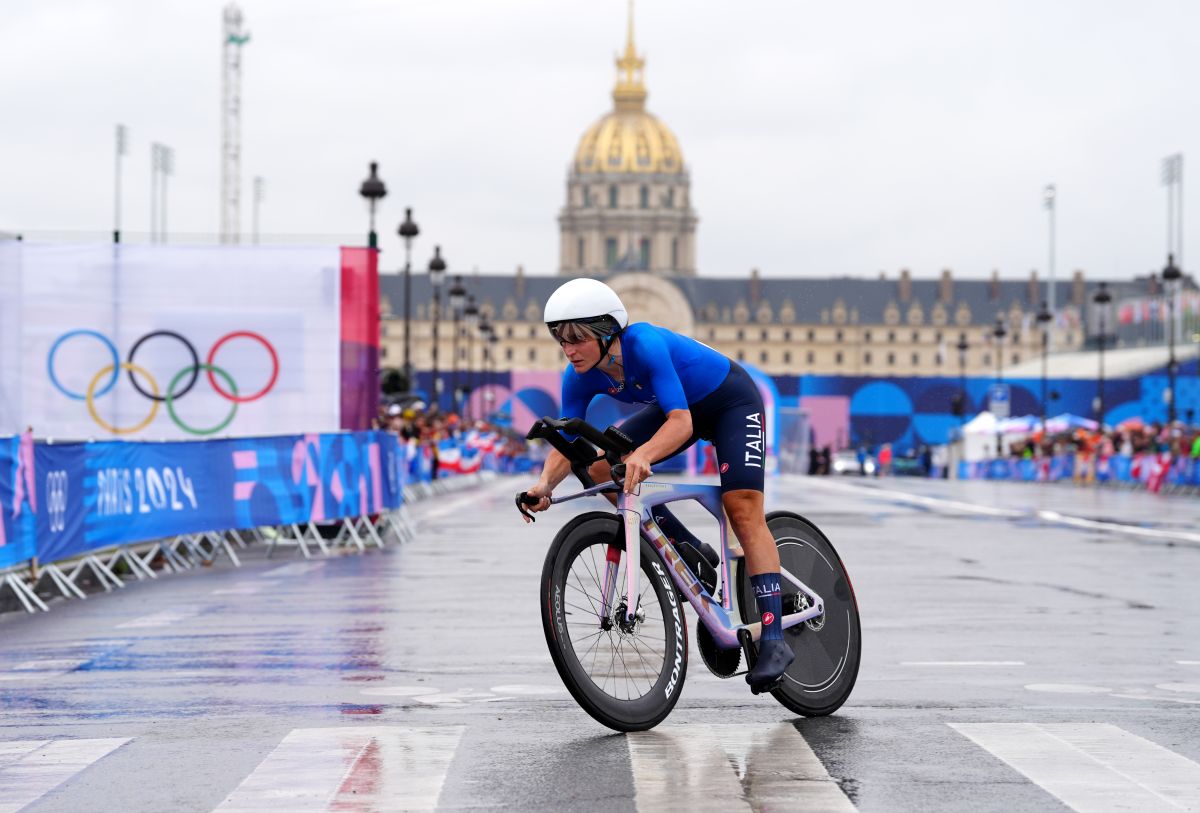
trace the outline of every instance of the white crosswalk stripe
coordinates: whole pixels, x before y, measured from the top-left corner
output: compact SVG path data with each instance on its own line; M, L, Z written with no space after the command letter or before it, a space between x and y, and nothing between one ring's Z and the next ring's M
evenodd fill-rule
M1200 765L1163 747L1109 724L966 723L949 725L1015 769L1079 813L1107 813L1111 811L1146 810L1200 810Z
M271 810L306 811L348 810L434 810L448 769L465 728L461 726L421 727L365 727L314 728L293 730L217 809L222 813Z
M644 811L718 809L724 811L781 808L834 813L846 813L856 809L824 767L805 740L790 723L771 726L757 725L664 725L650 731L631 734L628 738L638 809Z
M100 739L50 740L31 740L0 742L0 813L14 813L34 802L56 787L128 742L130 738L106 738Z

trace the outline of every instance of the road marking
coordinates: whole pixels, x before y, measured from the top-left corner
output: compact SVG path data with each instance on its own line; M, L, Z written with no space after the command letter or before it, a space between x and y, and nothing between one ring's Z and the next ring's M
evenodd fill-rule
M117 625L116 629L129 629L156 628L170 626L198 615L200 611L196 609L190 610L166 610L139 618Z
M105 738L70 740L36 740L0 742L0 813L14 813L33 803L53 789L128 742L131 738Z
M1013 768L1073 809L1082 813L1105 813L1122 810L1194 809L1200 805L1200 765L1165 748L1109 724L1035 724L1023 723L955 724L950 726Z
M1071 694L1102 694L1114 691L1108 687L1080 684L1057 684L1045 683L1043 684L1028 684L1024 688L1030 691Z
M465 727L461 726L427 727L383 727L367 729L356 727L296 729L292 731L217 809L223 813L287 809L291 811L361 810L433 810Z
M644 811L700 809L740 810L785 809L844 812L857 810L792 724L760 725L693 725L661 726L653 730L628 734L637 808Z
M933 667L940 667L945 666L949 667L962 666L1024 666L1027 664L1022 661L908 661L906 662L900 662L900 666Z
M232 587L215 589L211 591L211 595L240 596L254 595L262 591L266 585L262 584L247 583Z
M304 574L324 568L327 563L323 561L318 561L314 562L297 562L286 564L260 574L260 578L274 578L282 576L290 577Z
M1179 665L1184 665L1191 666L1200 665L1200 660L1179 660L1175 663Z

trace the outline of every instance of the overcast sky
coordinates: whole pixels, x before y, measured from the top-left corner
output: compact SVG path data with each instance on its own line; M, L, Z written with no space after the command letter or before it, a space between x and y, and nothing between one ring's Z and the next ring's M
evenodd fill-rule
M641 0L636 9L637 45L647 58L648 107L676 132L692 175L700 274L729 277L758 266L768 276L872 275L908 267L917 275L1026 275L1047 269L1047 217L1041 203L1044 184L1058 184L1058 273L1081 267L1092 277L1125 278L1165 264L1167 195L1159 180L1161 158L1176 151L1199 163L1200 4L1185 2L855 2ZM510 272L520 263L533 274L555 271L566 173L580 134L611 107L615 54L624 44L626 3L621 0L439 0L427 2L245 0L242 5L251 40L244 50L243 230L250 231L250 177L266 178L261 230L277 234L363 234L368 216L356 189L375 159L390 192L379 210L385 269L404 260L395 229L410 204L423 231L413 255L422 268L438 242L453 271ZM216 233L219 225L221 3L208 0L5 0L0 49L0 231L76 231L104 234L113 228L113 125L129 126L132 150L125 163L124 229L148 231L151 141L172 145L177 169L168 195L171 232ZM1188 225L1184 243L1200 253L1200 233Z

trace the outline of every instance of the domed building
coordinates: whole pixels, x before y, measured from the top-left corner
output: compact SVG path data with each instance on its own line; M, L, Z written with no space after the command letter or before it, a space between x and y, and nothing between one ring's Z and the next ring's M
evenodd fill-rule
M646 271L657 275L692 276L696 274L695 233L697 218L690 199L690 179L677 138L665 124L647 111L643 59L636 53L631 7L625 52L616 59L618 78L612 94L615 108L592 125L581 137L567 179L567 200L559 215L561 242L559 274L568 276L599 275L614 271Z

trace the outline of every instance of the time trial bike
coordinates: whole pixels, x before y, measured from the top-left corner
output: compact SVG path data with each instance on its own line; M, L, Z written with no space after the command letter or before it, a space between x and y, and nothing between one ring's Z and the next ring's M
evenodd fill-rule
M543 438L566 457L585 488L577 493L551 499L552 505L606 492L616 494L616 511L589 511L573 517L556 535L546 555L541 581L541 613L547 645L559 675L578 704L600 723L619 731L649 730L664 719L678 701L687 671L689 641L682 601L690 603L697 615L696 640L705 664L720 679L737 676L743 653L751 669L756 661L761 625L741 547L730 539L719 486L645 480L631 494L624 494L622 457L633 451L633 443L617 426L601 431L581 420L544 418L534 423L526 438ZM787 709L805 716L829 715L843 705L855 685L861 654L861 627L853 587L836 550L816 525L795 512L773 510L766 518L780 554L784 636L796 658L785 674L767 691ZM687 544L670 541L656 523L652 508L679 500L694 500L715 517L721 534L716 578L700 579L680 551ZM612 481L596 484L587 470L601 459L612 464ZM538 502L523 492L516 496L517 509L533 520L525 506ZM688 556L699 570L697 555Z

